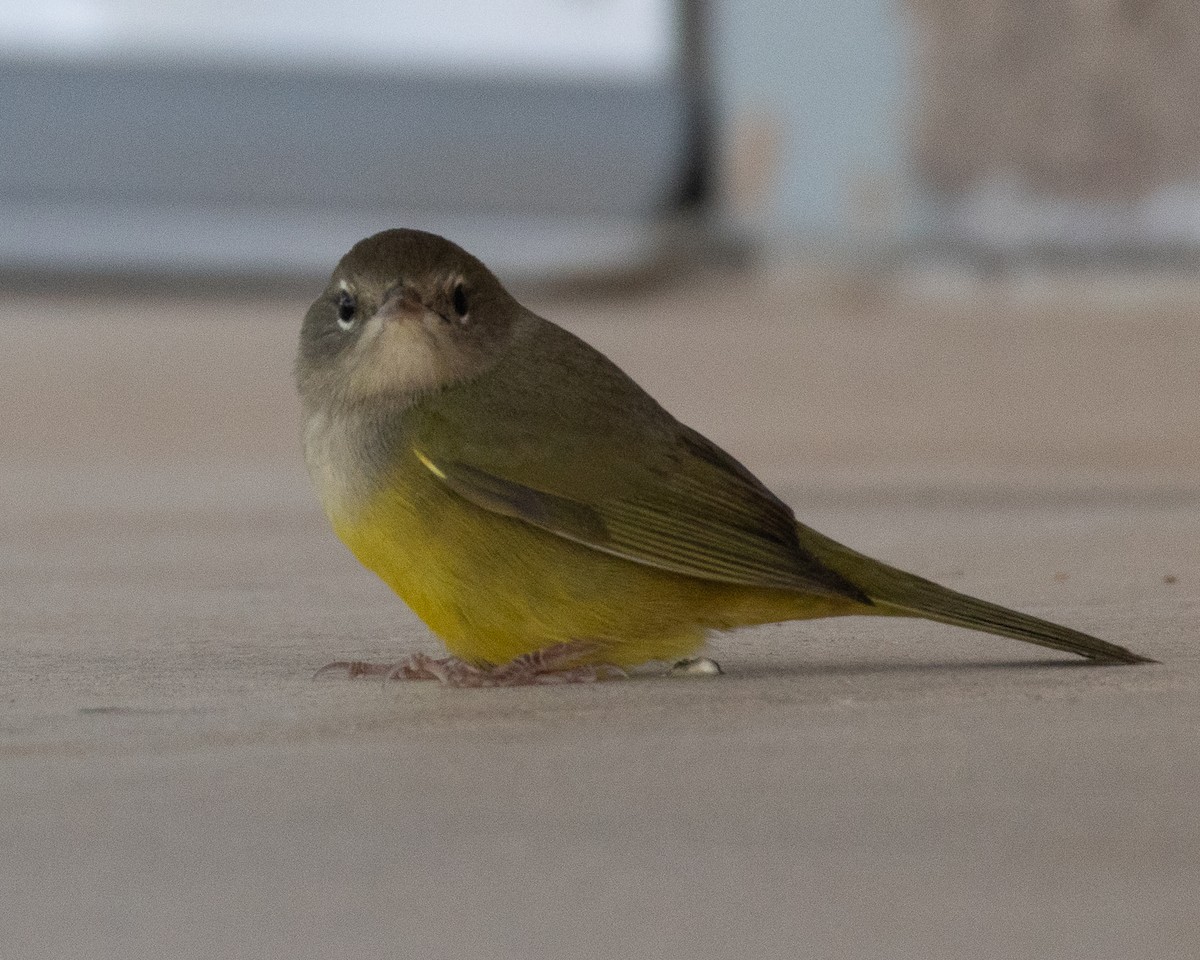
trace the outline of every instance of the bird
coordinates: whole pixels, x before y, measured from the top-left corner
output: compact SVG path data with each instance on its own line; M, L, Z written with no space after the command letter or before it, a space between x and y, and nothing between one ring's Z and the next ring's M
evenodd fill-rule
M448 656L415 653L390 663L338 660L317 672L433 681L462 687L583 682L619 677L643 663L688 664L712 633L754 625L849 615L921 618L1023 641L1112 665L1155 662L1116 644L946 588L846 547L798 521L791 509L730 454L670 414L607 357L570 332L523 307L481 261L438 234L391 228L358 242L341 260L302 321L295 367L306 465L332 528L362 565L375 573L443 640Z

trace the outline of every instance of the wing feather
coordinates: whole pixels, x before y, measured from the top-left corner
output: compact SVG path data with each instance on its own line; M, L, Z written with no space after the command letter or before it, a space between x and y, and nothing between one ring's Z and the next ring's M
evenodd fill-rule
M698 433L677 421L609 360L571 334L528 313L521 334L506 357L485 376L441 391L405 414L407 446L434 476L457 494L479 506L630 561L712 581L846 597L870 604L865 594L800 544L793 512L738 461ZM547 456L546 435L554 436L553 456Z
M696 502L668 494L658 501L611 499L587 504L511 481L461 462L434 459L418 449L417 458L452 491L486 510L522 520L555 534L627 560L691 576L727 583L850 597L865 602L866 598L852 585L783 537L762 535L761 530L737 523L754 519L748 510L734 510L732 516L721 516L721 501L709 496Z

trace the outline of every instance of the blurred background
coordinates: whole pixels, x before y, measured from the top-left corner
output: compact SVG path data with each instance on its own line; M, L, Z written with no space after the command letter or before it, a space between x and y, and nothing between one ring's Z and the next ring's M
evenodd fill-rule
M1200 11L1183 0L1055 2L902 0L449 0L445 3L188 0L3 0L0 11L0 269L318 275L356 238L401 222L448 233L506 272L537 275L644 267L650 259L806 250L865 256L925 255L979 261L1058 258L1189 259L1200 241Z

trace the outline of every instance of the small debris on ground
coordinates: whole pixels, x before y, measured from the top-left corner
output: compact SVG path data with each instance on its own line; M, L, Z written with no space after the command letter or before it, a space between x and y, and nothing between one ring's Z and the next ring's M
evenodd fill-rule
M708 658L701 657L679 661L671 669L672 674L689 676L706 677L713 677L721 675L725 672L716 661Z

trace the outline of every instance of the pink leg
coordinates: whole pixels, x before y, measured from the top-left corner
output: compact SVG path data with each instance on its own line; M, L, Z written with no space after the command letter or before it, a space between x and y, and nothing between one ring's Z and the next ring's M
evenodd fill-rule
M598 645L585 641L574 641L558 644L520 656L505 664L480 667L455 657L435 658L423 653L413 654L398 662L386 664L357 661L337 661L322 667L314 676L345 672L350 678L378 676L386 680L436 680L449 687L486 687L585 683L627 676L623 670L611 664L578 664L579 659L595 652Z

